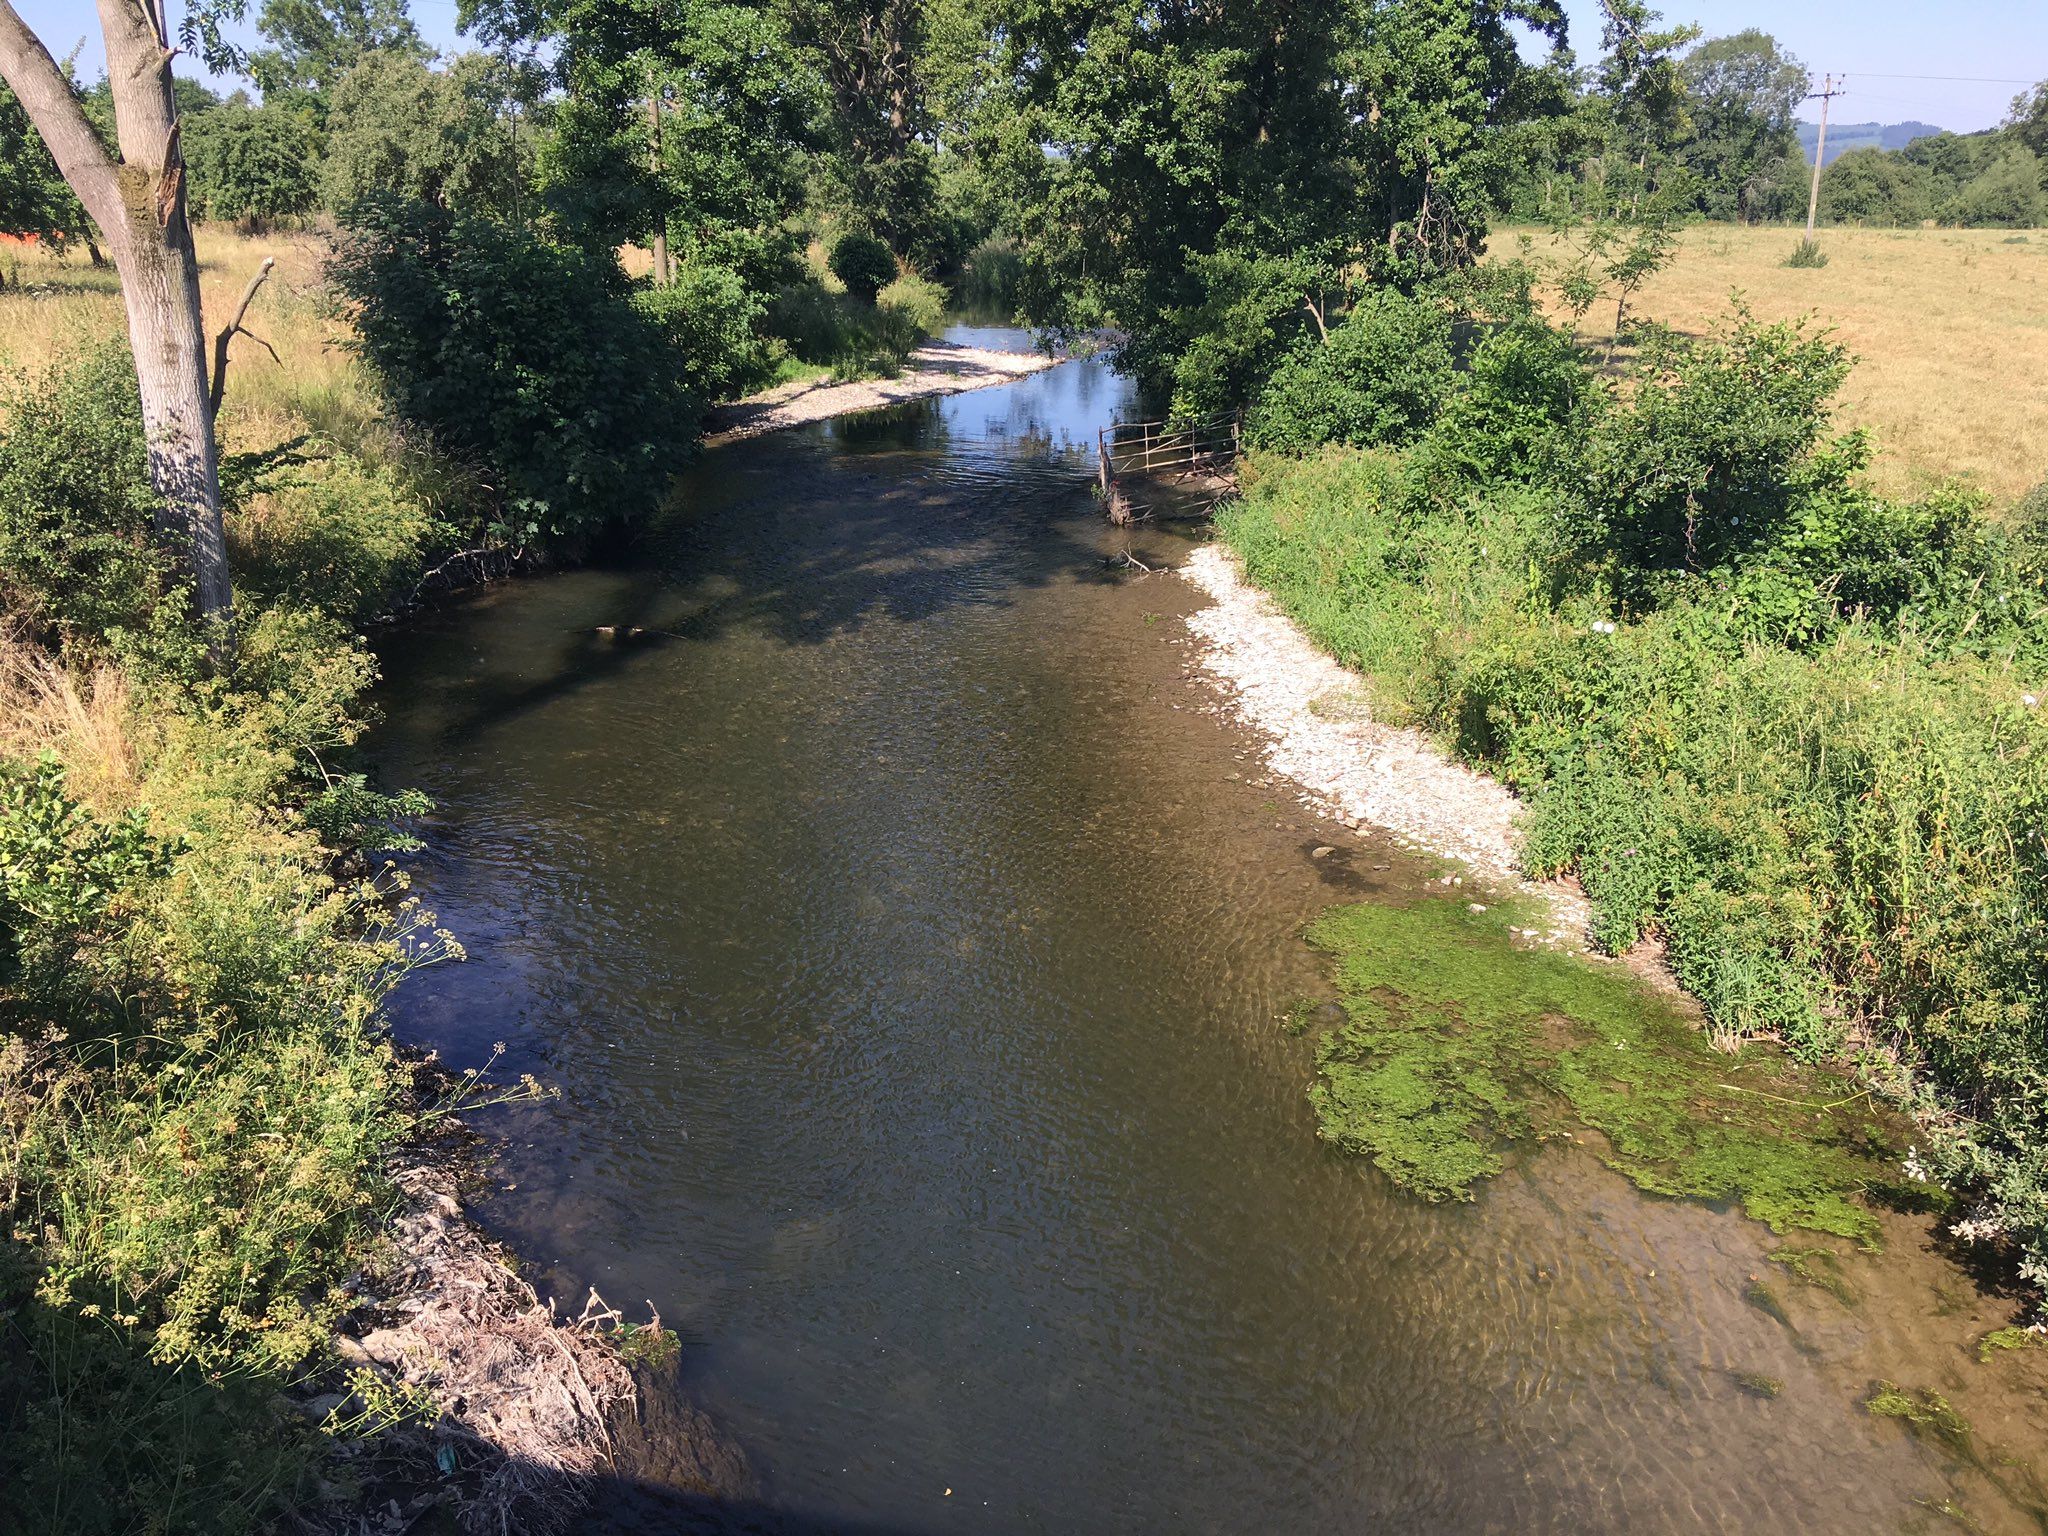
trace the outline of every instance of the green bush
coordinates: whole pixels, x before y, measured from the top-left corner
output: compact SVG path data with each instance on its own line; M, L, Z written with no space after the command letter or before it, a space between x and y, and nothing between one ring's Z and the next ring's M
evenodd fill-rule
M630 284L611 256L550 243L528 230L486 218L451 215L417 202L388 199L359 204L332 266L334 280L353 307L358 344L404 417L422 424L451 452L487 467L499 490L507 539L516 544L544 541L573 545L608 520L628 520L654 506L694 441L704 400L691 388L732 366L717 330L706 355L684 356L667 330L634 301Z
M137 737L147 812L102 812L79 803L52 762L0 766L0 932L9 961L0 979L0 1161L8 1203L0 1244L0 1466L0 1527L71 1532L262 1529L320 1449L320 1439L279 1409L278 1393L325 1354L348 1276L368 1262L387 1194L381 1170L409 1121L379 1012L383 998L413 968L457 951L398 893L336 874L338 852L308 832L303 810L327 794L316 768L355 737L355 703L375 669L331 620L300 610L246 609L239 677L157 689Z
M1247 420L1247 434L1255 444L1297 454L1330 442L1362 446L1405 443L1426 429L1452 388L1451 321L1441 307L1387 289L1370 290L1348 316L1331 329L1327 341L1304 339L1283 360L1267 382Z
M834 245L830 257L830 270L856 299L872 304L883 287L895 280L898 271L897 262L887 243L874 235L858 230L843 234Z
M634 295L636 304L660 329L679 362L685 388L697 399L718 402L746 392L764 378L773 365L758 333L767 306L734 270L709 262L685 259L677 264L674 281L669 286L644 288Z
M1467 366L1414 458L1418 476L1437 488L1561 478L1565 464L1576 459L1596 398L1585 360L1572 338L1532 315L1523 315L1488 329L1472 349Z
M132 362L124 345L109 343L55 365L40 377L13 380L0 400L0 603L15 620L48 639L102 646L148 627L172 593L172 570L153 541L152 522L156 502L148 481L139 402Z
M902 324L914 329L917 340L934 333L941 325L948 305L948 293L943 285L915 273L906 273L882 289L876 297L877 307L888 315L899 317Z
M322 608L354 623L387 613L402 599L435 555L456 545L457 530L437 516L396 471L323 446L289 456L243 485L226 524L238 588L245 597Z
M1588 435L1580 493L1560 529L1574 555L1598 566L1633 601L1645 601L1661 574L1697 572L1724 565L1779 538L1813 500L1844 495L1868 456L1861 436L1828 437L1833 397L1848 373L1850 356L1824 332L1810 333L1803 321L1762 324L1738 303L1731 319L1700 340L1657 329L1647 334L1634 375L1629 408L1601 412Z

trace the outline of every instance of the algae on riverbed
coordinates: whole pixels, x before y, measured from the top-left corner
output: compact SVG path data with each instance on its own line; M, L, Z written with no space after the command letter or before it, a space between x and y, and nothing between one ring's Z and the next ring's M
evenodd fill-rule
M1776 1230L1808 1229L1876 1245L1877 1219L1855 1196L1888 1177L1886 1140L1863 1095L1838 1096L1834 1080L1799 1071L1757 1047L1733 1056L1717 1052L1676 1008L1628 974L1558 952L1514 947L1506 917L1453 900L1425 899L1405 905L1364 904L1331 909L1310 928L1310 941L1334 955L1346 1019L1321 1040L1312 1097L1327 1141L1370 1158L1398 1184L1430 1199L1471 1198L1475 1182L1500 1170L1504 1142L1596 1131L1601 1158L1647 1191L1671 1196L1734 1203Z

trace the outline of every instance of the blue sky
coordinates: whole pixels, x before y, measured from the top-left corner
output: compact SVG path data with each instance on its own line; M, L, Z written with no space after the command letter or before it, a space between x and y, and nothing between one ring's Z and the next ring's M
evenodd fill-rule
M1961 132L1993 126L2023 83L2048 78L2048 0L1669 0L1667 19L1699 22L1711 36L1761 25L1814 71L1848 75L1848 95L1834 104L1835 120L1854 122L1916 119ZM102 69L96 20L86 0L14 0L18 10L56 55L66 54L83 36L82 69L90 77ZM454 0L411 0L416 23L431 42L444 49L457 46ZM1599 51L1599 0L1565 0L1575 45L1587 59Z

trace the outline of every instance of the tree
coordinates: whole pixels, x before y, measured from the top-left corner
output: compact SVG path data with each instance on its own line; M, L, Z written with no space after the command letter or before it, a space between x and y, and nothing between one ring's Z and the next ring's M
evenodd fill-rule
M95 132L65 74L7 0L0 0L0 70L83 206L104 235L120 277L143 414L151 484L162 505L158 533L185 549L199 611L215 661L225 664L233 654L233 607L221 509L217 452L209 395L197 266L186 208L186 180L171 66L175 53L158 9L144 0L98 0L114 108L116 148L110 151ZM194 42L204 41L205 13L193 18Z
M75 239L89 239L91 226L83 207L60 172L40 134L12 91L0 86L0 233L37 239L61 249Z
M306 214L316 204L319 181L317 134L308 117L293 108L269 103L254 108L244 100L234 100L192 121L184 134L190 173L190 202L195 213L202 218L245 221L261 225Z
M333 87L368 53L400 54L423 62L431 55L409 17L405 0L266 0L257 22L259 32L272 46L249 56L249 71L268 101L285 94L308 97L317 117L324 118Z
M2014 96L2003 130L2037 156L2048 161L2048 80L2043 80L2029 90Z
M444 71L430 70L418 56L403 51L366 53L333 88L328 119L328 147L320 184L324 204L341 215L373 194L411 198L440 208L517 218L525 201L529 167L521 124L512 109L525 86L512 66L491 54L463 54Z
M1688 91L1692 136L1682 156L1698 185L1698 208L1709 217L1755 223L1785 213L1787 184L1803 165L1792 115L1808 89L1806 66L1782 51L1770 35L1752 28L1736 35L1703 41L1683 57L1680 67Z
M1603 58L1594 73L1595 89L1581 102L1579 139L1587 152L1572 199L1553 208L1548 221L1571 251L1553 281L1577 321L1611 290L1617 306L1610 360L1622 340L1631 296L1675 253L1679 227L1692 208L1692 181L1677 153L1691 135L1690 97L1675 54L1699 35L1696 26L1656 30L1660 15L1641 0L1604 0Z
M2023 144L2015 142L2006 147L1985 169L1960 189L1944 213L1945 217L1966 227L2034 228L2043 224L2048 201L2044 199L2041 161Z
M685 260L707 262L738 273L756 291L774 286L786 276L797 241L783 226L803 203L806 154L818 145L823 88L776 8L749 0L472 0L463 17L485 40L507 48L541 43L551 55L552 82L560 89L537 167L542 195L564 233L605 250L661 232Z
M1009 112L982 127L994 181L1018 188L1012 221L1027 261L1027 304L1037 319L1067 328L1114 324L1130 338L1122 357L1147 385L1191 411L1235 403L1308 328L1319 330L1373 281L1412 282L1473 260L1506 184L1515 130L1544 103L1555 75L1520 58L1513 21L1561 39L1563 16L1552 4L1426 0L1307 0L1291 6L1185 5L1169 0L1049 0L1010 6L997 32L998 78Z

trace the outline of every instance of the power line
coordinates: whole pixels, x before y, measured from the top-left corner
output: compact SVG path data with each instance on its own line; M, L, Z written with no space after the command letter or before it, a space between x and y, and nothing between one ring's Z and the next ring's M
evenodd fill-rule
M1853 72L1860 78L1929 81L1952 83L1978 83L2029 86L2040 82L2014 78L1937 76L1910 74L1892 74L1867 72Z

